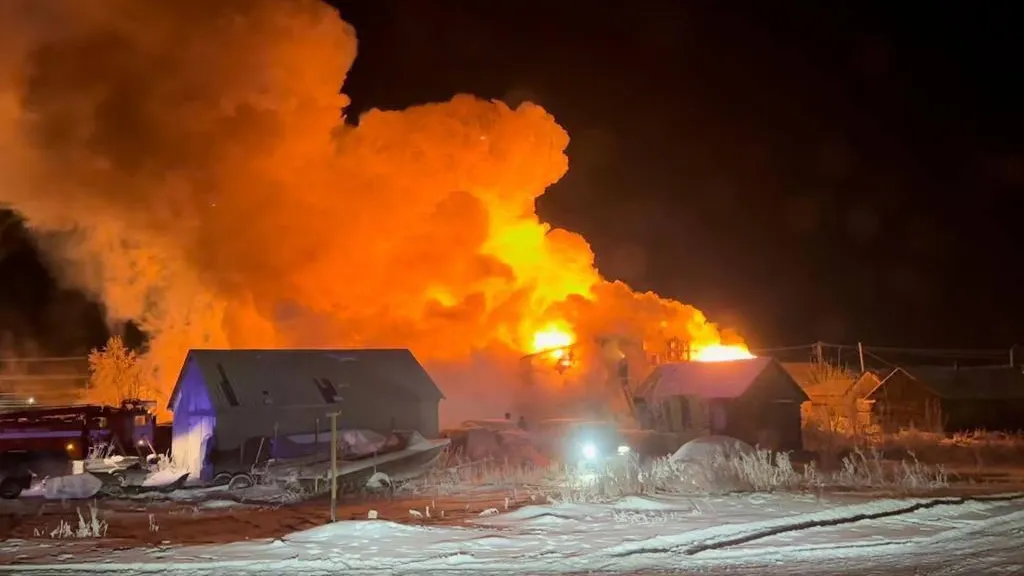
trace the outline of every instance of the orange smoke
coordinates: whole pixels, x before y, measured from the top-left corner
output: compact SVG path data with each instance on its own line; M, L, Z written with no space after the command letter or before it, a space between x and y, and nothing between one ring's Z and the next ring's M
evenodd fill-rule
M582 236L540 222L534 200L566 173L569 136L544 109L528 102L517 107L460 94L448 102L363 114L356 125L343 121L347 98L337 93L356 55L356 34L331 8L315 0L256 0L240 3L178 0L174 2L9 0L0 8L0 202L13 206L33 228L64 279L102 301L112 321L133 319L152 336L147 358L161 389L168 392L189 346L404 346L428 361L455 362L479 351L509 356L613 331L643 338L681 337L697 351L722 344L720 331L695 308L603 279L594 266L594 255Z

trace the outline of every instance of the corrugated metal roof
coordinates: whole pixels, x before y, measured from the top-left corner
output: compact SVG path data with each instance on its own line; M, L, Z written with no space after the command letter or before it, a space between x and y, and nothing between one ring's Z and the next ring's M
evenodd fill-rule
M1019 368L1007 366L996 366L992 367L910 367L901 369L917 380L941 398L953 400L963 399L984 400L1024 400L1024 375ZM884 387L884 382L879 388Z
M656 367L648 377L638 387L636 395L654 401L661 398L677 395L711 398L735 398L743 394L766 369L775 362L769 357L721 362L684 362L663 364Z
M390 396L403 396L423 400L440 400L444 396L423 367L408 349L306 349L288 350L190 350L168 406L172 405L182 378L190 364L194 363L202 373L214 404L219 407L261 407L269 403L275 406L307 406L329 404L319 383L326 380L328 390L344 399L347 390ZM226 380L227 386L220 384Z

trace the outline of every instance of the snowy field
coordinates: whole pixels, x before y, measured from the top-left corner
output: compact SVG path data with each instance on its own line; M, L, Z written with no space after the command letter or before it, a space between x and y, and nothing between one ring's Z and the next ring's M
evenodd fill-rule
M628 497L609 504L532 505L504 512L500 506L454 524L425 524L379 520L342 521L272 539L203 546L162 546L122 549L83 541L10 540L0 543L0 573L37 574L358 574L563 574L586 573L635 574L933 574L937 575L1024 574L1024 493L963 499L954 497L873 499L856 495L746 494L714 497Z

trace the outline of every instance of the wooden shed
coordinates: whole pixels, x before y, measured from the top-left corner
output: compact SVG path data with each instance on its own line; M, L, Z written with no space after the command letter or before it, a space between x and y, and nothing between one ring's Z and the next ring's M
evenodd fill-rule
M800 405L809 399L785 369L770 357L720 362L684 362L659 365L638 387L635 394L638 405L644 406L652 428L691 437L712 434L728 435L765 448L780 450L802 450L801 420Z
M871 424L870 404L863 400L889 372L882 374L869 370L861 373L826 362L789 362L781 364L808 396L809 400L802 405L802 416L805 427L817 428L826 432L855 435L869 431Z
M330 429L328 413L339 412L338 429L362 429L385 433L395 430L415 430L429 439L438 435L438 411L442 393L410 351L405 349L291 350L191 350L187 356L167 406L173 413L172 436L172 455L176 461L204 479L210 476L209 455L213 452L237 449L255 438L272 438L282 435L324 433Z
M958 432L982 429L989 430L1016 431L1024 428L1024 375L1019 368L1007 366L990 367L918 367L896 368L865 397L871 404L872 417L883 430L890 432L913 428L928 431Z

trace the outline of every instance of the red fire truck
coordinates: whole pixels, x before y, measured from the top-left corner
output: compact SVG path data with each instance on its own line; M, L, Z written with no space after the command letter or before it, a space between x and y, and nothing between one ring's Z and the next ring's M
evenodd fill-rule
M18 497L14 486L25 482L26 475L40 474L31 467L43 463L51 470L64 468L63 473L70 473L70 461L84 459L92 448L102 445L114 448L113 453L144 458L151 453L156 428L154 415L150 412L156 403L148 401L126 400L119 407L92 405L75 405L33 408L0 413L0 477L4 486L0 486L0 497Z

